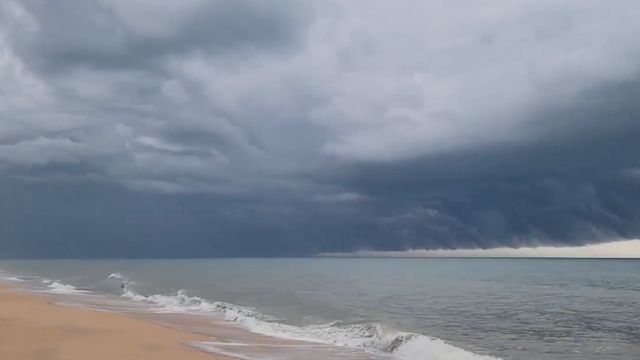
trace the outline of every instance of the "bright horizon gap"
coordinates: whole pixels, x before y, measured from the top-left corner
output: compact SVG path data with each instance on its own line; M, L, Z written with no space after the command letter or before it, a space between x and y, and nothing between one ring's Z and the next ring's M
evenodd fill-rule
M478 249L432 250L418 249L402 251L377 251L365 250L353 252L339 253L323 253L318 256L331 257L331 256L340 257L452 257L483 257L506 258L608 258L631 259L640 258L640 239L634 239L632 240L623 240L579 246L545 246L512 248L504 247L485 249Z

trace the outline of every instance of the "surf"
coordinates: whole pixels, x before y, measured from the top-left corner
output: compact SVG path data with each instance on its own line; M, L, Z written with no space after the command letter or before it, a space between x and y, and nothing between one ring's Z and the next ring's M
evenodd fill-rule
M217 301L213 301L189 295L186 289L181 289L171 294L156 294L146 295L140 294L127 286L121 296L131 301L148 304L158 313L215 314L227 321L239 324L251 332L277 338L355 349L378 355L391 355L394 359L407 360L501 360L496 357L476 354L454 346L441 339L417 333L398 331L378 323L366 322L353 323L337 321L316 325L298 326L284 323L282 319L264 314L253 308ZM213 343L204 342L194 345L202 349L216 349Z

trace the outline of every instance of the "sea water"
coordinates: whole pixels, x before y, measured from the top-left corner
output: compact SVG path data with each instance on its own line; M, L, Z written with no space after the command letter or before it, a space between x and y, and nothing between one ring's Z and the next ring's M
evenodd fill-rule
M156 313L216 316L217 324L228 323L237 327L226 340L193 345L205 350L230 354L249 359L272 359L317 358L430 360L551 359L626 359L640 359L640 260L530 259L468 259L314 258L309 259L209 259L187 260L63 260L47 261L25 260L0 261L0 276L17 284L28 283L43 292L78 297L90 294L143 306Z

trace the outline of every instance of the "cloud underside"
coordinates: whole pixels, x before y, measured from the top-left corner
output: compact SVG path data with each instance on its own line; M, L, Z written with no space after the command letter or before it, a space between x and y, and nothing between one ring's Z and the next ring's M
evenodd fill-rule
M0 3L0 186L0 252L8 256L253 256L299 255L372 249L382 251L590 244L613 239L637 238L640 234L640 80L638 3L622 1L614 4L580 0L565 2L538 0L524 4L503 0L480 4L469 0L457 6L436 1L413 1L402 8L383 1L213 1L101 0L96 2L25 0Z

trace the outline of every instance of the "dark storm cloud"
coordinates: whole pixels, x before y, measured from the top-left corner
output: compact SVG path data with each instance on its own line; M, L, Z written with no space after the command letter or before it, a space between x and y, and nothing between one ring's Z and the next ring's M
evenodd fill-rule
M249 49L269 51L288 48L296 41L301 30L298 25L306 19L303 7L291 1L265 3L250 1L188 1L178 4L149 1L128 2L124 1L102 2L91 2L72 0L64 0L53 6L47 1L30 0L23 2L25 10L33 17L34 30L20 33L15 40L16 47L33 66L45 70L63 70L75 66L81 66L113 68L151 66L166 56L199 51L223 54L230 52Z
M637 237L640 230L640 182L635 171L639 163L640 107L636 100L640 94L637 80L621 84L609 84L581 93L580 100L568 105L558 106L532 113L535 125L552 121L556 128L552 131L545 127L538 135L535 128L531 128L531 141L503 146L488 146L436 156L415 158L410 160L354 166L344 170L339 177L344 185L376 200L369 209L378 220L379 231L388 235L380 238L376 249L396 250L400 242L404 248L426 248L493 247L502 245L581 244L608 239Z
M578 244L638 236L640 232L640 136L638 12L640 7L633 2L570 1L565 3L541 0L526 3L498 0L488 3L464 1L455 6L436 1L410 1L404 8L384 1L348 2L158 0L50 1L25 0L0 3L0 223L2 256L249 256L306 255L335 251L514 246L529 244Z

